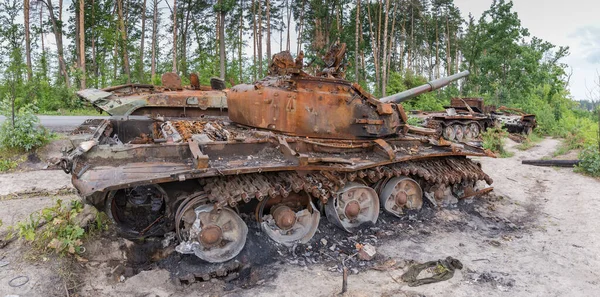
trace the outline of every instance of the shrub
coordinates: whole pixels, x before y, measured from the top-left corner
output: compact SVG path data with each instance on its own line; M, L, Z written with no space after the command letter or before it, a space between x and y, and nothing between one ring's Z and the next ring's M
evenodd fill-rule
M483 142L483 148L491 151L500 155L500 157L510 157L512 154L504 149L504 138L508 135L507 131L502 129L499 127L493 127L488 129L482 134Z
M576 171L596 177L600 177L600 152L597 146L590 145L579 153L579 159L580 161L578 166L576 167Z
M33 149L44 145L48 142L51 135L48 131L39 125L39 120L34 113L32 105L27 105L20 108L15 114L14 127L11 119L10 108L4 101L0 107L0 111L7 117L0 127L0 146L5 148L29 151Z

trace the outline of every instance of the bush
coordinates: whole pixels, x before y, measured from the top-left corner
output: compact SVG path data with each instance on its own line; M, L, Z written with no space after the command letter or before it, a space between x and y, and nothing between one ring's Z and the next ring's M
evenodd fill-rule
M27 105L22 107L16 112L15 116L14 127L12 121L12 117L10 113L10 107L8 107L5 101L1 107L2 114L6 116L6 119L0 127L0 146L5 148L29 151L33 149L44 145L48 142L51 135L48 131L39 125L39 120L35 114L31 105Z
M580 161L578 166L576 167L576 171L596 177L600 177L600 152L597 146L591 145L580 152L579 157Z
M510 157L512 154L504 149L504 138L507 137L508 133L507 131L499 127L488 128L482 135L483 141L483 148L490 150L495 153L501 155L499 156L503 158Z

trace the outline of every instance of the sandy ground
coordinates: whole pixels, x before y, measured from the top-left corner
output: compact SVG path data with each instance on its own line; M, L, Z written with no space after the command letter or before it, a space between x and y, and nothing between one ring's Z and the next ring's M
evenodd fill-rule
M448 281L411 288L398 279L409 265L384 271L366 270L355 271L348 276L348 296L595 296L600 285L600 257L597 252L600 248L600 232L596 228L600 223L600 195L600 181L577 174L570 169L559 169L521 165L521 159L538 159L553 153L559 144L558 140L546 139L527 151L516 151L514 157L503 159L480 158L484 170L494 179L494 194L475 204L479 210L475 212L466 212L456 208L438 210L430 223L420 222L399 225L407 229L396 239L385 239L378 243L376 261L382 262L390 257L398 263L424 262L452 256L460 260L465 266ZM118 262L127 256L125 250L132 244L124 240L112 240L104 238L91 241L84 256L90 260L85 263L70 263L71 273L76 273L76 288L65 280L64 259L49 258L33 263L23 256L26 249L18 241L0 250L0 261L10 261L8 265L0 268L0 297L9 295L28 296L66 296L67 286L72 295L87 296L333 296L341 291L342 275L327 263L301 266L279 263L274 265L275 277L261 281L249 289L233 288L223 292L223 281L200 282L189 285L176 285L170 279L168 271L156 268L120 278ZM52 197L33 197L25 199L0 200L0 217L6 224L27 217L26 210L35 211L53 202ZM27 275L30 281L22 287L14 288L8 285L9 280L20 275ZM1 190L6 191L5 180L17 181L16 177L0 176ZM9 192L21 189L9 187ZM515 143L508 141L508 146L513 147Z

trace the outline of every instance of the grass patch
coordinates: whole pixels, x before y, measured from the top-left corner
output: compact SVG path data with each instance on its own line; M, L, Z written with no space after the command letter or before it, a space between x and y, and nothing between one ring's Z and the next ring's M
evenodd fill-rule
M579 133L573 133L569 132L566 137L558 148L553 154L554 157L560 156L566 154L572 150L579 149L583 149L586 144L586 139L584 135Z
M55 111L40 111L36 114L41 115L50 115L71 116L95 116L102 115L99 111L94 108L90 107L85 107L87 108L65 109L59 109Z
M542 141L543 139L542 137L535 133L531 133L529 136L524 139L522 143L516 146L515 147L519 150L524 151L529 149L533 147L538 143Z
M11 170L15 168L22 162L26 161L26 155L19 151L15 149L4 148L0 148L0 172L6 172Z

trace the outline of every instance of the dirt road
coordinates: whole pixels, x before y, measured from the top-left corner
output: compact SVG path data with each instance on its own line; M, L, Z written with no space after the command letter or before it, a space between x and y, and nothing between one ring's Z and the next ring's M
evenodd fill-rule
M600 223L600 181L574 173L570 170L521 165L521 159L536 159L553 153L560 142L553 139L546 139L526 152L516 151L513 157L505 159L480 158L484 170L494 179L494 193L479 201L453 208L438 210L425 220L419 217L397 223L398 233L378 240L377 245L378 254L374 260L378 265L391 258L397 264L396 268L379 271L368 269L354 269L348 279L348 296L438 296L442 295L465 296L595 296L600 285L600 255L600 232L596 230ZM168 271L156 268L118 279L110 272L120 268L109 264L127 256L123 251L128 242L103 240L104 244L92 242L84 255L90 262L77 264L80 284L76 291L83 296L333 296L341 291L342 277L334 261L303 266L286 263L273 264L274 278L261 280L249 289L232 287L219 280L188 285L177 285L170 281ZM0 296L11 294L22 296L65 296L64 285L57 276L55 264L48 262L31 264L20 255L24 249L20 244L13 244L0 250L0 258L4 257L12 263L0 269ZM448 281L411 288L398 279L412 261L421 262L441 259L448 256L459 259L465 266ZM8 287L8 281L18 275L29 275L30 283L18 288ZM3 219L12 212L7 210L16 204L13 200L0 201L0 214ZM18 200L20 207L41 208L39 198Z

